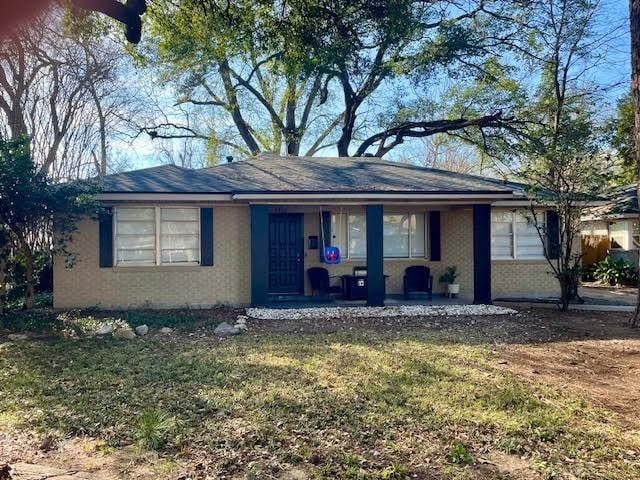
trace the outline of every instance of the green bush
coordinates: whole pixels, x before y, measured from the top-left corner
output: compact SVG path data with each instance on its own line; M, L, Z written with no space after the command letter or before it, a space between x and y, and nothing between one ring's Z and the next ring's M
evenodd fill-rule
M144 448L155 450L160 450L164 448L174 434L176 429L176 419L167 415L156 409L146 409L142 414L135 428L135 435L139 445Z
M638 281L638 273L631 265L623 259L614 260L608 257L595 265L594 276L597 280L610 285L637 285Z
M448 457L450 462L458 464L467 465L473 463L473 459L467 447L463 442L457 440L451 443Z

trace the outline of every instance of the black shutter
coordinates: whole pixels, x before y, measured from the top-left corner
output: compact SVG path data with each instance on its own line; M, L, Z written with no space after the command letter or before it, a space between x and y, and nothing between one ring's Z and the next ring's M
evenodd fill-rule
M214 251L213 218L213 208L200 208L200 232L201 266L214 266Z
M558 259L560 254L559 235L559 217L557 211L553 210L546 210L546 225L547 247L548 259Z
M99 268L108 268L113 266L113 211L111 207L107 207L102 209L99 216Z
M429 248L430 258L433 261L441 261L441 222L440 211L431 211L429 214L429 238L430 244Z
M332 245L331 218L331 211L321 211L321 220L319 226L319 255L320 261L323 261L323 247Z

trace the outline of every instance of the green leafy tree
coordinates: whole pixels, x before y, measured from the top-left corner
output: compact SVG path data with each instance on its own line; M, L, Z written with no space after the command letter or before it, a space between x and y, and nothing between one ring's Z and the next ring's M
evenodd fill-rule
M597 88L582 80L588 69L598 62L598 49L607 38L597 33L594 27L600 7L598 1L540 0L537 4L536 13L527 26L530 38L530 49L521 52L523 60L531 66L530 76L536 80L527 101L518 112L521 123L493 143L494 152L502 155L517 178L529 185L530 220L536 227L543 243L550 270L560 284L560 310L566 310L579 282L581 252L579 244L581 217L589 199L602 188L605 182L600 151L601 133L595 118L594 106L597 101ZM547 242L547 225L540 211L551 206L556 210L559 219L558 244Z
M509 60L508 50L525 41L521 30L529 9L524 4L498 0L464 3L445 1L421 2L413 0L296 0L284 3L263 0L241 1L159 0L150 6L148 39L137 52L141 61L159 68L164 79L176 84L178 105L189 109L191 122L181 123L171 120L142 128L154 138L198 138L212 146L252 155L262 152L313 155L330 146L342 156L371 154L381 157L408 139L472 129L499 130L509 117L501 96L486 94L502 67L498 59ZM483 97L469 97L454 110L448 107L446 87L451 81L460 87L481 80L486 87Z
M613 181L614 185L627 185L634 182L636 177L635 154L635 129L634 124L635 120L634 101L630 92L618 101L617 109L615 118L608 123L608 129L611 136L611 145L615 148L618 159L616 168L613 177Z
M37 252L64 255L71 263L74 258L66 247L78 219L94 211L96 206L93 196L95 188L87 183L52 183L34 162L31 157L28 137L19 137L8 141L0 139L0 230L3 234L2 263L6 268L9 246L24 257L25 275L25 304L28 309L33 306L36 281L34 257Z

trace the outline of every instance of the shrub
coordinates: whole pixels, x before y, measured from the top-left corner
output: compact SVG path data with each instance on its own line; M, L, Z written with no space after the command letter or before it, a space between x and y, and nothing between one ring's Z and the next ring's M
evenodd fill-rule
M623 259L613 260L610 256L595 265L594 275L597 280L610 285L636 285L638 282L638 274L632 266Z
M142 414L136 426L135 435L139 445L144 448L155 450L160 450L165 447L174 433L176 428L176 419L167 415L156 409L146 409Z
M455 284L456 280L459 275L458 271L456 266L448 266L445 272L441 275L439 279L440 283L451 284Z
M458 464L468 465L472 463L473 461L472 457L467 447L463 442L456 440L451 444L449 453L448 457L449 457L450 462Z

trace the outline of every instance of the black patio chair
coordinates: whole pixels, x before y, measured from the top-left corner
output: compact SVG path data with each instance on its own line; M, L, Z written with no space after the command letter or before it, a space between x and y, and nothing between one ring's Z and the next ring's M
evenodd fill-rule
M430 269L426 266L418 265L405 268L405 273L403 278L404 294L405 299L408 299L410 293L424 293L428 294L428 299L432 300L433 277L430 273Z
M311 287L312 298L316 292L326 299L330 298L331 294L342 294L342 288L339 286L331 286L328 270L322 267L312 267L307 270L307 273Z

